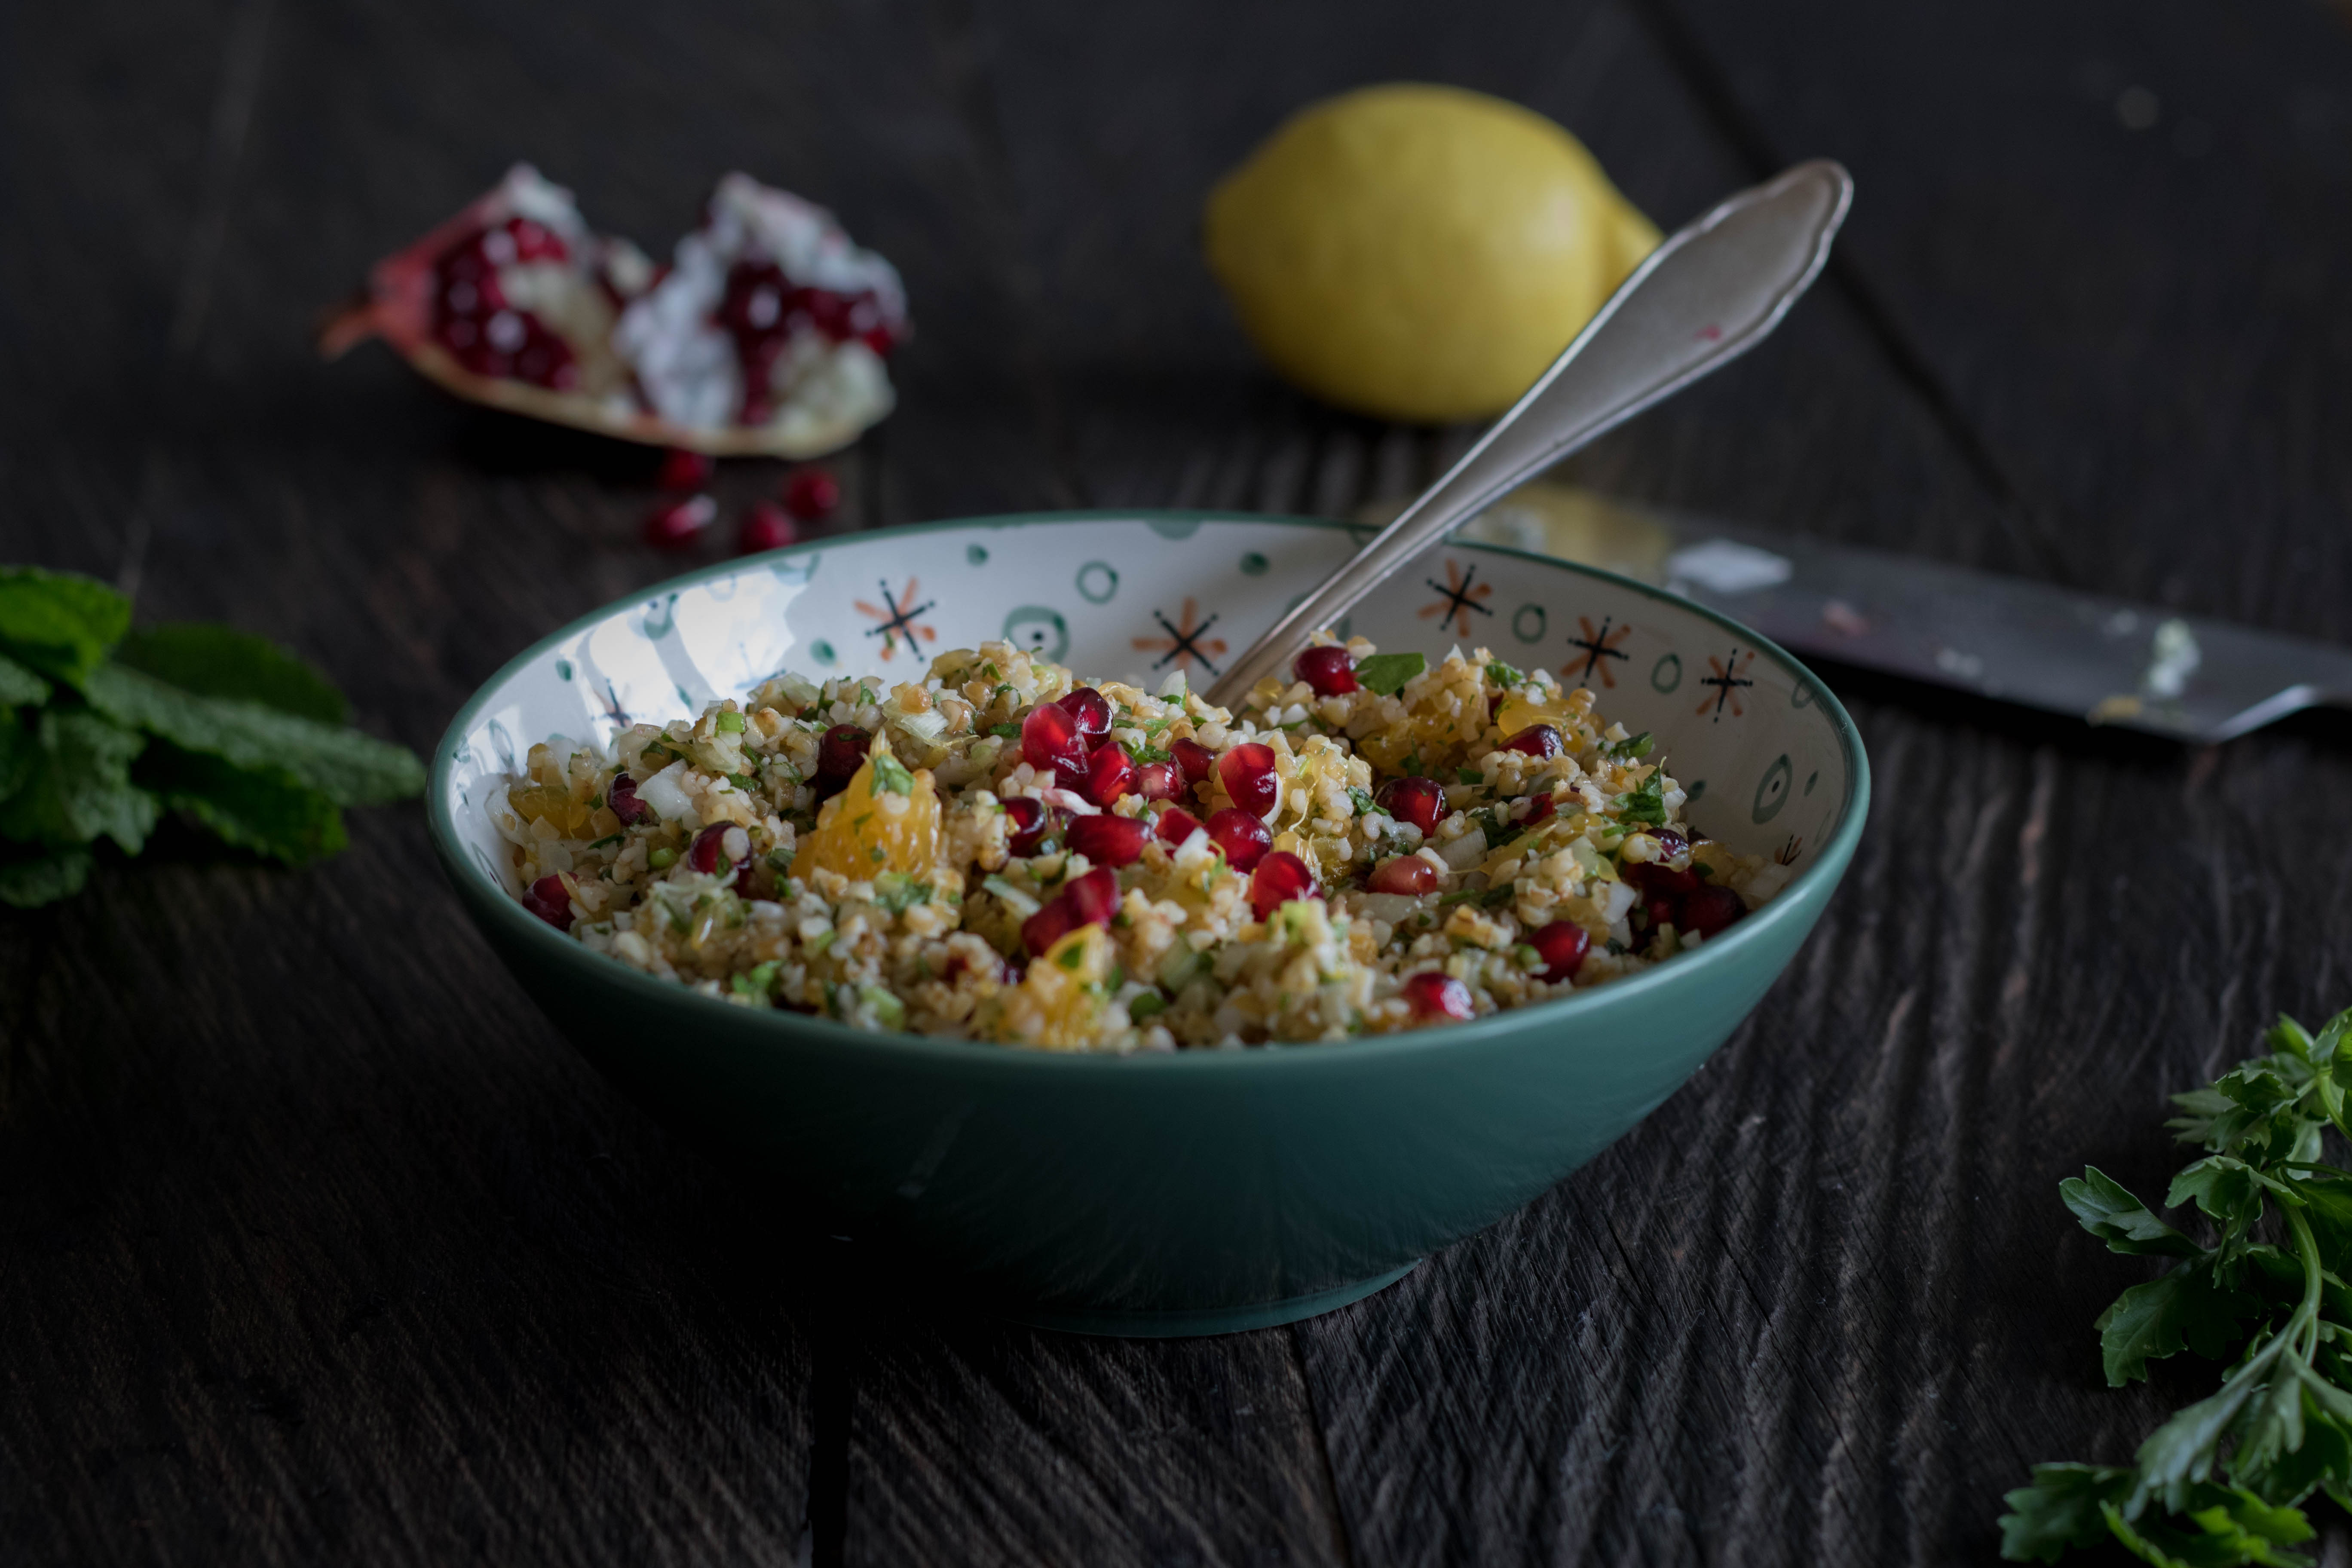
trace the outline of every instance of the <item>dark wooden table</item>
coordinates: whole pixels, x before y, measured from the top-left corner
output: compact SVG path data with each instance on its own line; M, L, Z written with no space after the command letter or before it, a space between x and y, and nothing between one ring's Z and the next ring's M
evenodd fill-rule
M2205 1371L2106 1392L2089 1321L2136 1272L2073 1228L2053 1185L2088 1159L2140 1185L2170 1168L2163 1099L2242 1055L2275 1010L2316 1016L2352 1000L2352 736L2316 719L2197 752L1843 674L1878 779L1869 836L1822 930L1761 1010L1691 1085L1590 1169L1367 1302L1291 1329L1163 1344L1085 1341L932 1315L763 1221L697 1152L618 1100L545 1025L460 917L414 806L358 814L347 855L294 875L170 839L52 914L0 917L0 1563L1838 1562L1986 1561L2001 1494L2037 1458L2120 1459ZM1761 353L1580 458L1570 477L1600 488L2352 641L2352 39L2340 15L2298 0L1983 0L1967 5L1640 0L1425 7L452 4L446 0L96 0L0 17L0 553L132 583L143 616L227 617L299 648L346 686L365 725L425 750L464 696L526 640L677 566L636 542L650 458L455 406L375 350L321 367L306 331L363 268L527 156L579 191L597 222L666 246L717 174L739 166L827 203L905 270L919 319L897 416L839 465L853 527L1063 503L1206 504L1333 513L1415 488L1463 434L1388 428L1313 406L1255 370L1194 255L1201 195L1292 106L1367 79L1449 79L1523 100L1578 131L1641 205L1667 225L1797 156L1845 159L1861 192L1832 275ZM2328 1562L2352 1561L2352 1531L2329 1514Z

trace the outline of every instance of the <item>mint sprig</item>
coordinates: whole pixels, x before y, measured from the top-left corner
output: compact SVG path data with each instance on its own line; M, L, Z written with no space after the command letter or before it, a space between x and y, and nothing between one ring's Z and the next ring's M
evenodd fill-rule
M271 643L226 626L187 622L131 630L129 601L94 579L25 567L0 567L0 903L32 908L70 896L86 883L97 841L110 838L125 854L139 854L163 813L173 812L228 843L296 866L336 851L347 842L340 808L411 797L423 788L424 768L413 752L344 727L345 700L324 677Z
M2219 1392L2177 1413L2143 1441L2131 1466L2037 1465L2030 1485L2006 1494L2002 1554L2012 1561L2055 1562L2065 1551L2112 1539L2147 1563L2193 1568L2255 1563L2296 1568L2311 1559L2290 1549L2315 1534L2299 1505L2318 1490L2352 1508L2352 1173L2321 1159L2327 1131L2352 1137L2346 1107L2352 1010L2315 1034L2285 1017L2265 1037L2271 1053L2248 1060L2207 1088L2173 1097L2184 1113L2168 1123L2179 1140L2206 1151L2172 1181L2167 1206L2193 1205L2215 1237L2209 1245L2163 1219L2127 1189L2094 1167L2061 1184L2061 1196L2084 1227L2120 1255L2172 1258L2167 1273L2127 1289L2096 1321L2110 1385L2146 1378L2147 1363L2189 1350L2211 1359L2236 1358Z

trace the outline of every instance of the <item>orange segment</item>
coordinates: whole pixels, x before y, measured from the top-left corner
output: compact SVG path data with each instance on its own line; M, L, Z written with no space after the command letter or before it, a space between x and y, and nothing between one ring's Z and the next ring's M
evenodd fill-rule
M927 881L933 877L940 854L940 805L929 771L908 772L894 756L887 738L877 735L867 757L844 790L821 806L817 825L802 843L793 863L793 874L805 878L817 869L829 869L856 881L869 881L887 871Z
M1116 952L1105 930L1088 923L1066 934L1030 965L1020 985L1005 996L1003 1020L1008 1035L1030 1046L1059 1049L1085 1048L1094 1042L1101 1015L1108 1003Z

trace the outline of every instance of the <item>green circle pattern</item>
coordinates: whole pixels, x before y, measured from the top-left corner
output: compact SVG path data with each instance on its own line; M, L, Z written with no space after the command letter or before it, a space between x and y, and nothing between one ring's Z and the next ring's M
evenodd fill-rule
M1542 605L1528 603L1519 607L1513 616L1512 627L1514 635L1524 644L1536 644L1542 640L1548 629L1548 615ZM1529 616L1532 616L1532 629L1529 629Z
M1082 598L1092 604L1100 605L1108 603L1117 594L1118 583L1118 573L1106 562L1090 560L1079 569L1076 581L1076 590Z
M1654 667L1651 680L1654 689L1662 694L1674 692L1679 688L1684 675L1683 664L1677 654L1670 651L1662 656Z
M1789 756L1784 753L1778 757L1764 773L1758 785L1751 814L1753 822L1759 825L1769 822L1780 812L1790 797L1792 769Z
M1021 605L1008 613L1001 631L1003 639L1047 660L1057 661L1066 656L1070 646L1066 620L1050 606Z

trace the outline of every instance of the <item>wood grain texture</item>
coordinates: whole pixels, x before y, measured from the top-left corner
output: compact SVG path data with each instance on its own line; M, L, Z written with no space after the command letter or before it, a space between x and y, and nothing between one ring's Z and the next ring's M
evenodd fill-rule
M2197 753L1841 672L1878 776L1872 829L1820 932L1756 1017L1685 1090L1589 1169L1370 1300L1296 1328L1181 1344L1100 1342L933 1317L787 1228L599 1084L503 976L442 885L415 808L362 814L341 858L287 875L172 837L50 916L0 915L0 1563L1942 1563L1988 1560L2000 1496L2036 1458L2118 1458L2205 1374L2166 1366L2152 1389L2105 1390L2089 1321L2136 1271L2072 1229L2053 1184L2088 1160L2146 1189L2169 1167L2162 1097L2227 1065L2275 1009L2315 1015L2352 998L2351 735L2321 719ZM450 405L377 352L319 367L307 327L365 266L525 157L578 190L597 222L663 244L719 171L740 165L824 201L906 271L918 321L897 416L835 468L852 493L837 528L1052 504L1207 505L1339 514L1423 484L1468 433L1397 429L1317 407L1259 374L1192 252L1200 194L1292 107L1366 79L1448 79L1527 101L1583 134L1629 195L1669 226L1778 160L1840 155L1862 182L1838 269L1763 351L1579 457L1570 477L1616 491L2352 640L2346 203L2352 45L2318 7L1735 5L1673 0L1425 8L1223 5L1161 13L953 3L642 7L102 3L0 16L0 555L135 579L142 615L223 616L284 640L333 672L367 727L420 747L514 647L679 565L637 544L649 458ZM779 480L773 464L723 474L730 506ZM2157 125L2126 129L2118 95L2154 92Z

